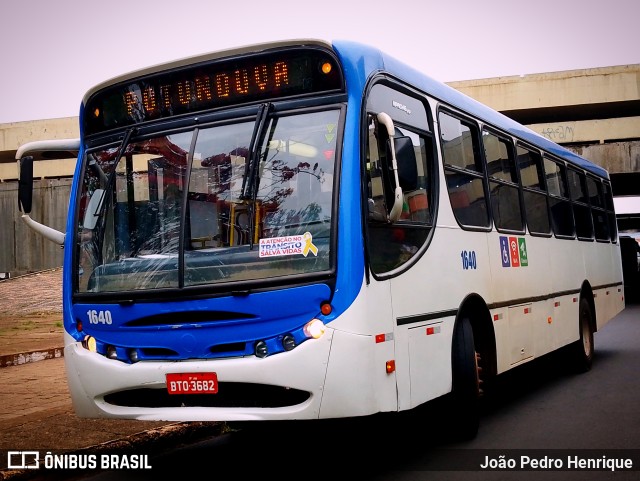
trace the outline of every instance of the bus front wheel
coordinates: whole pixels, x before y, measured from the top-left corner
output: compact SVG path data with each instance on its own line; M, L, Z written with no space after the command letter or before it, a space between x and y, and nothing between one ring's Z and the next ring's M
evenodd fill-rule
M452 389L452 417L453 435L458 439L466 440L474 438L477 434L479 426L479 411L480 381L478 361L476 353L472 326L469 318L465 317L461 319L456 327L453 340L452 367L453 384Z

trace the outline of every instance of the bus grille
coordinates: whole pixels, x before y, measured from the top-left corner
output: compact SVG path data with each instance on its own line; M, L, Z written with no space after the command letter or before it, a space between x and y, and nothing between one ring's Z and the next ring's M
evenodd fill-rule
M170 395L166 390L160 389L141 388L117 392L106 395L103 399L108 403L116 406L152 408L177 407L212 407L275 408L293 406L305 402L310 396L309 392L277 386L248 383L220 382L217 394L204 394Z

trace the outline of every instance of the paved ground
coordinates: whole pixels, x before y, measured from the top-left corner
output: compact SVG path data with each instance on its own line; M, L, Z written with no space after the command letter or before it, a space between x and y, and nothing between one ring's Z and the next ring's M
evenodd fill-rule
M13 479L25 479L29 473L6 470L6 450L80 450L88 447L116 452L136 446L147 451L151 445L158 449L166 443L174 443L219 432L220 426L215 423L180 423L82 419L75 416L68 391L63 355L63 334L61 308L61 287L62 269L58 269L0 281L0 480Z

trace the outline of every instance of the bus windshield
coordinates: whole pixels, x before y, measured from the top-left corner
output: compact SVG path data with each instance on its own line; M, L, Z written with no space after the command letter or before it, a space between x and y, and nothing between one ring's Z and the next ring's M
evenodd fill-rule
M185 287L239 281L258 281L284 276L322 272L330 269L332 210L339 108L319 111L266 116L187 131L150 137L125 139L123 143L89 151L86 156L78 209L76 271L78 293L101 293Z

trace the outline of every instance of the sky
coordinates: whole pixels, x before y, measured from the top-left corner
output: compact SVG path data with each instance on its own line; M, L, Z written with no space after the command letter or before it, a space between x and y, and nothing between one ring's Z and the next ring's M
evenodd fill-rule
M436 79L444 82L622 65L640 63L640 1L634 0L218 0L1 0L0 5L0 124L14 122L77 116L85 92L105 80L133 70L207 52L276 40L307 38L326 40L351 40L375 46Z

